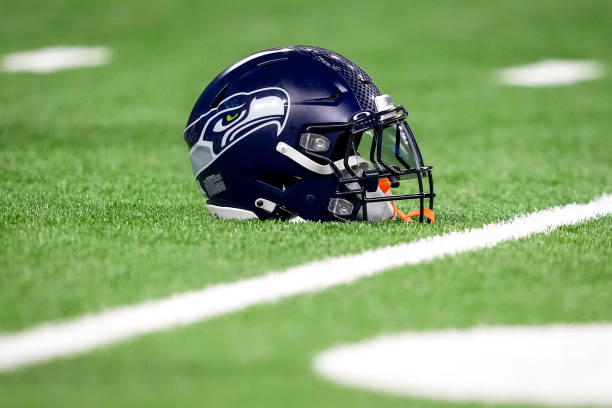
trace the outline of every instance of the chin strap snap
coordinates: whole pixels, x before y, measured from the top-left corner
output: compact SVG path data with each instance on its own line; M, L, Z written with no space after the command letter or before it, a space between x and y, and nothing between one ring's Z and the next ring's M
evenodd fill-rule
M403 222L413 222L412 217L416 216L420 216L420 209L416 209L411 211L406 214L399 210L395 205L394 201L389 201L394 213L394 216L398 216ZM391 181L387 178L379 178L379 187L384 194L390 191L391 185ZM427 218L432 224L435 222L435 215L434 211L428 208L424 208L423 217Z

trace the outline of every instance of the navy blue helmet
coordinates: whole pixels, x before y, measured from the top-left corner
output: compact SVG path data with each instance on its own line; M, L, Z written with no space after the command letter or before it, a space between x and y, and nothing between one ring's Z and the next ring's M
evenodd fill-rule
M364 220L377 221L399 218L409 222L413 216L433 222L433 181L430 166L425 166L413 133L405 120L408 114L403 105L396 105L390 96L382 93L364 70L343 56L322 48L307 46L290 46L264 50L250 55L221 72L203 91L192 110L184 133L195 178L206 199L207 208L213 215L223 218L247 218L326 221ZM405 214L395 203L400 200L417 200L418 208Z

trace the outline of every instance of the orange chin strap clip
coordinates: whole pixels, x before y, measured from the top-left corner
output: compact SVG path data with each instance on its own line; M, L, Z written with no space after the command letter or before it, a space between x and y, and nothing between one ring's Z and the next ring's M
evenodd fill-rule
M411 211L406 214L399 210L394 203L394 201L390 201L390 205L391 205L395 215L399 216L402 222L413 222L412 217L416 216L420 216L420 209L416 209ZM388 193L391 187L391 181L387 178L379 178L379 187L384 194ZM432 224L435 222L435 216L434 211L428 208L424 208L423 217L427 218Z

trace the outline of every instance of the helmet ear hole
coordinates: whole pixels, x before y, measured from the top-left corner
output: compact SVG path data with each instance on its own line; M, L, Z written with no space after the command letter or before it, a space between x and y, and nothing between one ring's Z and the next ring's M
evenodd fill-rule
M300 177L294 175L281 173L263 173L258 177L258 181L259 181L275 188L279 190L283 191L291 187L300 181Z

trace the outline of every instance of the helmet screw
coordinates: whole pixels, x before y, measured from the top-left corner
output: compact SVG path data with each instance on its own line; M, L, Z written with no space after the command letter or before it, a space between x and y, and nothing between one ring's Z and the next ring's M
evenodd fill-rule
M310 194L306 195L306 202L310 204L312 204L316 201L316 197L313 195Z
M256 202L256 206L260 207L263 206L263 200L259 199Z

